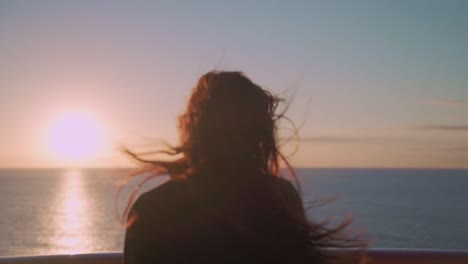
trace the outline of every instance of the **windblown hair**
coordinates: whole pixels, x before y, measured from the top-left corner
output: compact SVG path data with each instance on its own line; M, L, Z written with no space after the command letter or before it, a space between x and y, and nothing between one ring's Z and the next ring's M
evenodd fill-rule
M149 153L154 154L162 153L173 155L183 154L180 159L170 162L144 159L135 153L125 150L127 154L139 161L151 165L150 170L157 171L171 175L190 175L196 172L236 171L243 170L248 168L259 173L279 176L279 157L290 168L289 163L279 151L276 144L276 124L278 120L284 117L284 113L276 114L278 103L282 100L257 85L239 72L220 72L212 71L202 76L197 85L193 90L185 112L179 118L180 145L175 147L169 146L166 150Z
M180 143L176 146L167 145L166 149L150 153L163 153L178 157L174 160L170 161L148 159L139 154L126 149L125 153L147 166L131 175L137 175L143 172L150 172L150 177L161 175L168 175L174 178L203 178L208 182L221 182L250 181L254 180L258 183L273 177L280 177L280 161L286 166L291 176L296 179L294 170L279 149L277 142L277 126L280 119L285 118L285 110L277 113L279 103L284 101L254 83L241 72L225 72L211 71L202 76L193 90L185 112L179 118ZM319 263L325 262L328 257L335 257L339 255L324 251L325 248L360 249L365 245L358 240L341 235L344 228L349 225L349 221L345 221L336 227L328 228L328 222L316 223L308 221L304 215L299 215L290 210L290 218L294 219L294 229L304 235L308 250L308 255ZM132 200L124 213L128 213Z

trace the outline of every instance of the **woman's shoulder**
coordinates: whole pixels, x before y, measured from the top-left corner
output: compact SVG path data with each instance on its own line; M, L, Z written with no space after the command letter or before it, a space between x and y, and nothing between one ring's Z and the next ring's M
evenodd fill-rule
M184 179L178 179L172 178L167 181L156 187L144 193L142 196L151 197L165 195L177 194L178 193L187 186L187 181Z
M297 196L298 192L297 182L292 182L294 181L290 180L280 177L275 177L274 184L274 186L280 190L281 192L294 193L295 193Z
M150 190L143 193L138 197L133 205L133 209L137 211L143 211L147 208L154 208L160 205L169 204L173 204L178 201L180 202L183 195L184 191L187 187L186 181L181 179L171 179Z
M304 209L302 203L302 197L297 183L293 184L294 182L287 180L283 178L277 178L275 186L276 186L277 193L281 196L282 200L295 212L300 215L304 215L305 214Z

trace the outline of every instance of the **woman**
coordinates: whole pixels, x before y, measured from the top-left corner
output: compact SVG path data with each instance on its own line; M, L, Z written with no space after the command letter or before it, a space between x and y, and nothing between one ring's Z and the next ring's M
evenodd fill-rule
M176 156L175 161L162 161L146 160L134 153L127 151L134 158L150 165L146 170L156 175L170 175L171 179L161 186L141 195L129 210L123 262L128 263L327 263L343 255L333 254L323 249L328 247L349 248L361 247L361 243L341 237L339 233L348 223L343 224L333 229L309 222L306 218L300 197L290 182L280 178L279 161L283 161L294 177L294 172L278 149L276 137L277 122L284 114L275 114L280 99L272 95L238 72L219 72L213 71L202 76L193 91L185 113L179 118L180 144L163 152Z

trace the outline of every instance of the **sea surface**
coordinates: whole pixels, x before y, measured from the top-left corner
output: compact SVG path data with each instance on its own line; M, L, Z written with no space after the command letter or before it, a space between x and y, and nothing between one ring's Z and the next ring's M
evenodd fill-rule
M370 247L381 248L468 249L468 170L344 169L296 169L300 180L303 197L308 216L316 221L330 220L332 224L337 223L347 217L354 217L349 234L361 234L370 241ZM119 219L126 201L132 188L123 189L120 196L116 195L120 188L119 183L129 170L117 169L84 169L80 170L46 169L35 170L31 169L1 169L0 174L0 256L13 255L49 254L120 251L123 247L124 231ZM162 178L149 183L145 188L148 189L166 179ZM324 201L325 205L316 207ZM135 181L129 185L135 185Z

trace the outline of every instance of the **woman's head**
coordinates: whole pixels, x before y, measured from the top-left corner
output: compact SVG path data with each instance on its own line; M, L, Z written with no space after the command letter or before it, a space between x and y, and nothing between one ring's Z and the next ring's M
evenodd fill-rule
M276 124L279 119L284 117L283 113L275 113L280 99L254 83L241 72L211 71L201 76L197 84L193 89L185 111L179 118L180 143L176 146L171 146L167 143L167 148L141 154L124 149L125 153L147 166L130 174L128 178L149 172L147 178L138 184L141 186L152 177L163 175L180 178L192 177L196 175L211 180L220 179L231 184L238 179L250 178L249 180L279 176L279 159L281 159L289 169L291 176L295 178L294 171L278 149L276 139ZM178 158L171 161L144 158L145 154L160 154L161 152ZM138 188L133 193L124 215L128 213L132 201Z
M185 112L179 119L180 141L180 148L192 169L196 171L250 169L257 170L263 173L277 173L278 166L277 158L278 152L276 144L276 119L275 112L279 99L257 85L240 72L221 72L213 71L203 75L193 90Z
M136 153L126 150L124 151L137 160L150 165L142 171L153 171L152 175L168 174L172 176L191 176L195 174L227 176L233 173L246 175L262 175L279 176L279 159L282 159L294 178L294 173L287 161L278 150L276 139L277 121L285 115L275 113L280 99L254 83L241 72L211 71L201 76L197 84L193 89L185 112L179 118L180 141L178 145L165 150L156 151L152 153L164 153L175 156L182 155L179 159L172 161L152 160L146 159Z

